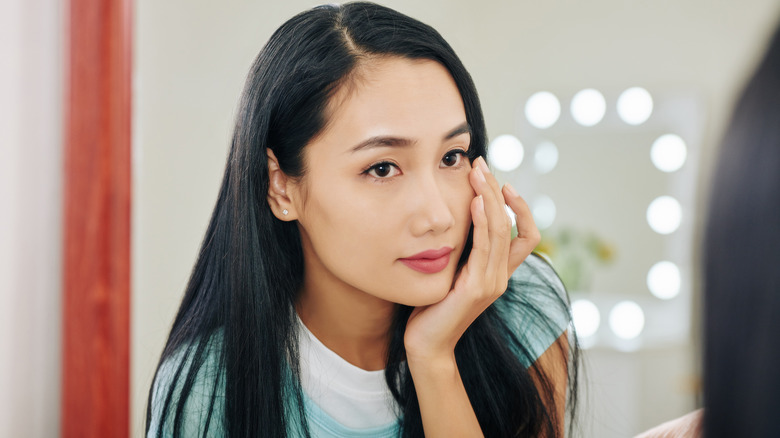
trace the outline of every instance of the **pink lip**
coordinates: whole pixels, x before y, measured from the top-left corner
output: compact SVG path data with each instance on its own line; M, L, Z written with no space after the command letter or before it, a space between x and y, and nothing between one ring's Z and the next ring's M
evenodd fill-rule
M404 264L414 270L424 273L436 273L442 271L449 265L450 255L453 249L449 247L444 247L437 250L428 250L406 258L398 259Z

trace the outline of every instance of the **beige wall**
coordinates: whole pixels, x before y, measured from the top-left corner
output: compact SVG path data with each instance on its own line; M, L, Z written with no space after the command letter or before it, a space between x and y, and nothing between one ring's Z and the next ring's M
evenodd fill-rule
M300 1L267 3L232 0L220 2L138 0L136 22L134 143L132 396L132 426L136 437L142 432L145 399L157 361L193 263L215 199L225 159L235 107L249 64L273 30L289 17L315 3ZM707 117L701 137L701 167L707 170L738 84L752 63L780 10L776 0L753 0L741 2L702 0L630 1L621 0L565 1L496 1L468 2L404 0L384 3L434 26L451 43L473 75L481 96L490 136L516 132L516 109L531 92L546 88L568 96L581 88L594 87L615 91L639 84L662 93L686 92L700 97ZM590 350L593 386L604 391L583 409L588 436L626 436L696 406L687 378L696 373L692 345L684 345L630 354L606 350ZM611 368L621 370L626 382L607 381Z

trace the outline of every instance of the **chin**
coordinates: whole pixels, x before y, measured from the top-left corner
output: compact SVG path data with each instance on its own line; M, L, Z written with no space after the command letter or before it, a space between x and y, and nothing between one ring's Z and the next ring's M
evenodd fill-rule
M446 297L451 288L451 284L449 283L444 286L431 286L430 288L416 287L414 291L401 298L403 299L397 303L413 307L427 306L438 303Z

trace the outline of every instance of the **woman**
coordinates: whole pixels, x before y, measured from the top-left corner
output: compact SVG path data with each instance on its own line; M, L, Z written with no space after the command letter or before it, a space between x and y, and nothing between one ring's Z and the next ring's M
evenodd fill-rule
M777 27L762 60L744 88L733 110L731 121L723 140L711 190L703 249L704 389L704 408L643 433L636 438L741 437L776 437L780 430L776 418L780 405L776 394L780 391L780 378L775 368L780 359L777 337L780 330L780 271L780 193L780 27Z
M780 406L777 395L780 390L780 379L775 369L780 357L777 337L780 332L780 271L777 266L780 261L780 27L769 42L767 52L746 86L734 109L731 122L722 145L711 196L704 251L704 436L709 437L759 437L778 436L777 413Z
M527 258L540 239L526 205L510 186L500 188L485 164L485 128L476 92L468 73L447 43L430 27L387 8L368 3L320 6L290 19L275 32L253 65L244 91L221 190L204 241L150 391L147 436L549 436L562 436L568 386L575 385L577 367L569 367L568 314L564 290L552 269L536 256ZM517 213L518 235L512 240L504 203Z

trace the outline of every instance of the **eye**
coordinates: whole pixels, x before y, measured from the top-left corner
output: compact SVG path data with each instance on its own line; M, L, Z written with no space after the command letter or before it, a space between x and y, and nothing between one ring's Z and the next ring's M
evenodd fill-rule
M396 165L389 162L382 162L373 165L364 172L365 173L376 178L384 179L385 178L389 178L396 175L400 173L400 172Z
M443 167L455 167L461 164L463 159L467 152L459 149L455 149L448 152L443 157L441 162Z

